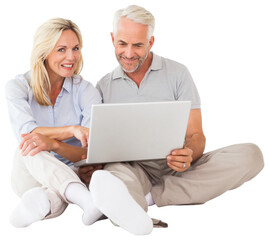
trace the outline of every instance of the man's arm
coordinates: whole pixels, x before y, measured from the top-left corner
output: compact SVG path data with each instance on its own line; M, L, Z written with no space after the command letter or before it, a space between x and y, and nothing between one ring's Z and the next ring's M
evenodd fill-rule
M190 167L192 162L197 160L203 153L205 148L205 144L206 140L202 129L202 123L201 110L199 109L192 109L190 112L188 124L186 134L185 140L185 144L183 149L176 149L172 151L171 155L167 155L167 163L169 167L176 171L182 172L186 170Z
M198 159L203 154L205 147L206 139L203 132L202 125L202 121L201 110L199 109L194 109L190 111L190 113L187 130L186 133L185 142L186 140L185 146L193 151L192 157L194 161Z

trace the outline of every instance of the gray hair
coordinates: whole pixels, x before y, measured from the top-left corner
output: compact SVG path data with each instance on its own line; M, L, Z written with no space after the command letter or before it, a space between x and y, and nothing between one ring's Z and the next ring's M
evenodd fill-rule
M148 26L148 41L153 35L155 24L155 19L153 15L147 10L142 7L135 5L131 5L123 9L121 9L115 12L113 23L113 33L114 37L116 37L118 25L119 20L123 17L125 17L137 23L143 24Z

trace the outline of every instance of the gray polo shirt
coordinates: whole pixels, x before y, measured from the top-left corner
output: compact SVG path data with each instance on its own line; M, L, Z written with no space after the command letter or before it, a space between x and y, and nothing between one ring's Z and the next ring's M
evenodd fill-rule
M114 103L137 102L146 102L169 101L191 101L193 110L201 107L200 98L197 89L187 68L183 65L174 61L161 57L153 53L153 60L151 65L140 84L139 89L134 81L133 81L125 74L120 65L110 73L106 75L97 83L97 87L103 99L103 103Z

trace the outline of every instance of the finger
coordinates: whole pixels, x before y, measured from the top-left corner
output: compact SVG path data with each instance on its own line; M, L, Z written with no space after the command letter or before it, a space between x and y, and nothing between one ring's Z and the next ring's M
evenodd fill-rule
M85 136L86 147L85 145L86 148L88 145L89 136L88 132Z
M169 163L167 163L169 167L178 172L182 172L186 170L190 167L190 164L188 163L178 163L176 164L168 162Z
M31 133L23 133L25 134L21 134L21 138L23 138L30 134Z
M172 162L182 162L186 163L188 162L192 162L192 157L190 156L178 156L168 155L167 157L167 161Z
M29 148L33 149L37 147L36 141L35 143L31 138L30 140L26 141L23 146L22 149L22 151L24 151L28 148L31 147Z
M27 146L32 142L34 141L34 134L29 133L29 134L22 134L22 136L24 135L24 137L23 137L21 142L19 146L21 150L26 142L27 144Z
M81 143L82 143L82 147L87 147L88 145L88 135L83 135Z
M88 138L86 138L85 143L85 148L89 147L88 146Z
M21 137L22 135L22 140L28 140L32 138L33 136L33 134L29 133L27 134L22 134Z
M85 166L79 167L79 171L78 169L79 173L84 174L85 174L93 170L95 168L93 166L89 165L90 166Z
M84 178L83 181L85 184L89 184L91 180L91 176L88 176Z
M191 151L190 150L192 149L186 148L182 149L176 149L172 151L171 155L176 156L177 155L186 156L191 154Z
M88 176L92 176L92 174L97 170L95 169L92 170L88 172Z
M82 137L81 142L81 144L83 148L87 146L87 143L84 137Z
M80 175L79 176L82 182L87 183L89 178L89 176L87 175L82 174Z
M96 164L91 166L95 167L93 168L96 169L98 168L102 165L100 164Z
M102 164L98 164L100 165L97 165L96 169L98 170L103 169L103 165Z
M40 152L42 149L40 147L36 147L30 151L30 156L33 156Z
M35 147L32 143L30 146L29 144L26 148L22 149L22 155L24 156L28 155L28 154L31 150L35 148Z
M185 168L186 166L186 162L171 161L167 161L167 163L168 163L172 166L179 168Z
M21 148L22 152L26 152L25 151L30 149L30 150L36 147L36 143L35 145L32 140L28 140L24 142L22 147ZM26 155L30 152L28 150L28 153Z
M23 146L26 141L29 140L29 134L23 134L21 135L22 139L20 143L19 147L21 150Z
M175 171L179 172L183 172L185 170L182 168L180 168L171 164L172 163L167 163L170 168Z
M19 149L22 149L24 142L25 141L21 141L19 145Z

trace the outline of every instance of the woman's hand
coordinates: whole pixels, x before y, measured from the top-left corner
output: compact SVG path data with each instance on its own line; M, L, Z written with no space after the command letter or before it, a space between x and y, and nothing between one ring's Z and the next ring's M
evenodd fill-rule
M79 141L80 139L80 141L82 145L82 147L86 147L88 146L89 132L89 128L83 127L84 126L80 126L76 125L78 126L73 126L73 133L74 137L76 137Z
M57 141L38 133L30 133L26 134L21 134L22 140L19 146L19 147L21 150L22 155L25 156L29 153L30 153L30 156L33 156L41 151L53 151L54 148L56 148Z

